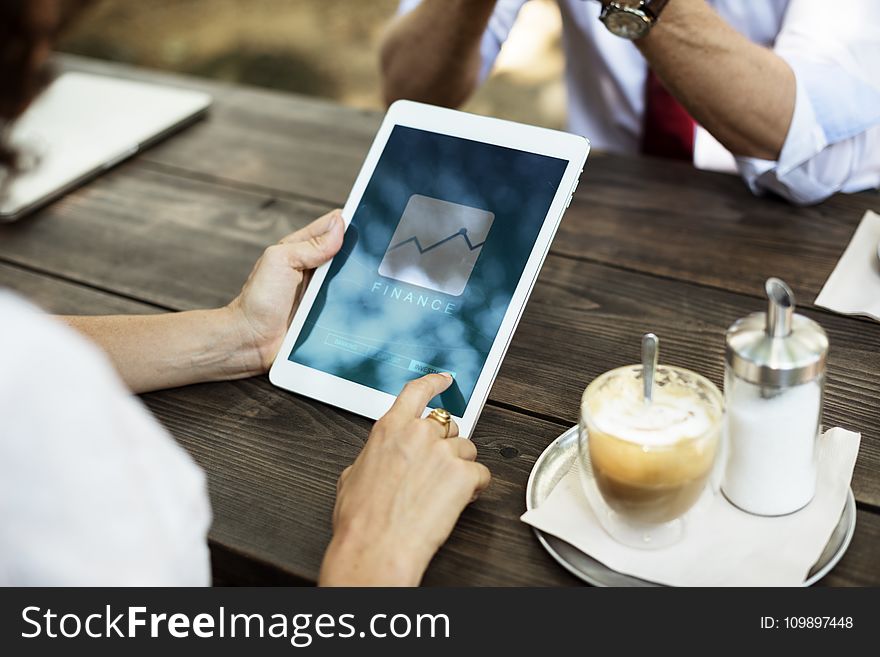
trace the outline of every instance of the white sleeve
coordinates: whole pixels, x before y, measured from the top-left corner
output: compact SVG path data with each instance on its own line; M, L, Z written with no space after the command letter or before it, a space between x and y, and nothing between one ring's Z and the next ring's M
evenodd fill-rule
M496 59L514 24L521 8L529 0L498 0L481 42L481 63L480 82L484 81L490 74ZM407 13L419 5L423 0L401 0L398 11L399 15Z
M143 586L210 585L211 575L206 537L211 517L203 472L124 387L102 353L75 332L9 294L0 293L0 470L0 585L122 585Z
M853 192L880 186L880 3L875 0L853 0L836 9L819 0L791 0L782 27L774 45L774 51L790 65L796 76L796 102L791 124L778 161L749 158L736 158L740 172L753 191L770 190L798 204L816 203L839 191Z

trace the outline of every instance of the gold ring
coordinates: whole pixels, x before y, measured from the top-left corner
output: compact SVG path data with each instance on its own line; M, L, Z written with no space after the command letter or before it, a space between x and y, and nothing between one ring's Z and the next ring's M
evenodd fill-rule
M449 437L450 427L452 420L451 414L445 408L434 408L427 417L438 422L445 428L444 439Z

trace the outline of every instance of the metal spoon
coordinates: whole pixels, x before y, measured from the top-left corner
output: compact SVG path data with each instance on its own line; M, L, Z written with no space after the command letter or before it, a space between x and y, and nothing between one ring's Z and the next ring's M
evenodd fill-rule
M641 344L642 363L643 367L644 401L649 405L652 401L655 375L658 363L659 339L654 333L648 333L643 336Z

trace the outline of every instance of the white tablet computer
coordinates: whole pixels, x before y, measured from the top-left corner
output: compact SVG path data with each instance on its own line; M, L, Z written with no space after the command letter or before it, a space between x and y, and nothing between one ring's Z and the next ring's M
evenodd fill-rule
M347 225L342 249L333 260L316 270L269 375L275 385L374 419L384 414L407 382L426 373L449 372L455 380L451 387L428 406L446 408L458 422L462 436L469 436L479 416L560 221L578 181L590 146L586 139L569 134L405 101L395 103L386 115L342 213Z

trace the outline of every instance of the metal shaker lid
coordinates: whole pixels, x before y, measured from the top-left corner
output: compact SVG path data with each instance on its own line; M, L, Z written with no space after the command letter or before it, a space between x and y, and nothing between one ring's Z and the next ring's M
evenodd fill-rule
M811 381L824 373L829 342L826 333L818 323L802 315L794 314L795 302L793 291L779 278L771 278L764 284L769 301L768 311L753 314L737 321L728 329L726 337L726 361L737 377L756 384L783 387L792 386Z

